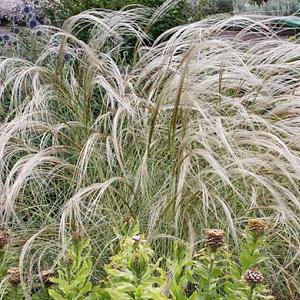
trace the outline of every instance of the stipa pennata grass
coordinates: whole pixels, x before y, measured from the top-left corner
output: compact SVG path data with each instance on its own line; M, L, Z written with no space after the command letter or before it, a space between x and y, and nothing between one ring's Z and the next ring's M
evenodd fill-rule
M297 293L299 234L299 181L300 175L299 152L299 44L278 38L266 18L246 16L223 19L213 18L172 29L161 36L149 47L144 44L149 12L141 8L131 9L120 12L89 11L67 20L62 30L47 28L48 44L34 63L19 59L1 59L0 65L2 108L6 115L0 128L0 177L2 222L16 233L25 228L32 233L24 243L20 265L34 272L49 251L55 258L56 250L51 251L51 238L64 249L67 231L83 231L95 241L99 251L113 238L112 228L127 214L137 217L148 230L149 237L170 236L184 237L191 231L196 238L204 228L230 228L232 240L237 241L239 223L252 215L267 218L275 229L269 251L276 261L269 265L277 286L287 286L291 295ZM91 28L90 41L80 41L79 25ZM232 36L227 35L226 30L235 24L244 24L245 28ZM127 42L132 46L132 63L124 58ZM258 38L249 42L249 35L254 31L259 32ZM166 244L162 240L160 249L164 253ZM59 234L63 243L57 243Z

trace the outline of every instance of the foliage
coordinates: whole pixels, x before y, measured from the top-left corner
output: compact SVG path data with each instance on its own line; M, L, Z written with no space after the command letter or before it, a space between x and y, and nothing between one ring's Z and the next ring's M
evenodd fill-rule
M182 0L180 1L173 1L174 5L163 15L159 19L154 26L150 28L149 33L152 38L157 38L160 34L173 27L201 19L206 15L223 12L232 12L232 0L220 1L213 1L201 0L195 1ZM162 0L94 0L88 0L90 1L78 0L74 1L62 0L61 2L60 15L55 11L54 17L59 20L63 21L69 17L77 14L89 9L94 8L117 10L123 9L129 6L136 5L142 5L150 8L157 9L161 6L165 5L168 1ZM48 10L48 14L53 14L53 10Z
M23 57L31 61L35 60L37 56L39 56L44 46L44 39L46 34L39 29L42 26L49 26L51 23L50 19L46 18L41 19L42 14L39 11L38 5L24 4L18 8L19 18L12 17L9 23L10 27L9 30L0 34L0 55L2 55L23 58ZM22 20L27 26L20 26L20 20Z
M19 25L24 22L25 18L24 17L23 10L26 5L31 5L35 7L36 15L40 21L41 20L44 19L46 11L54 11L59 7L60 0L3 0L0 4L0 20L5 21L16 21Z
M42 25L41 51L29 59L1 56L0 61L1 98L0 157L1 224L21 240L17 245L8 247L21 252L19 265L28 277L24 278L24 291L31 290L33 278L56 260L73 223L93 241L93 252L100 253L115 238L112 230L128 212L139 220L148 240L155 240L155 254L160 257L170 257L170 239L187 239L193 246L205 228L229 228L229 240L238 245L238 235L241 225L250 217L269 219L274 228L271 242L265 253L273 260L266 262L266 276L279 298L293 299L299 295L299 181L300 175L299 162L300 152L298 140L299 130L299 44L297 40L291 41L279 39L268 24L272 21L263 17L239 16L228 18L223 15L171 29L152 43L148 42L144 29L152 15L148 9L135 7L121 12L101 11L90 11L68 19L61 29ZM244 25L244 30L233 36L226 30L236 23ZM88 40L80 40L80 32L86 26L92 29ZM99 258L93 260L95 270L102 270L104 261ZM134 60L126 60L127 49L134 49ZM94 273L92 282L101 280L103 274L99 271ZM254 29L259 39L252 39Z
M57 284L57 292L54 288L49 289L49 295L55 300L69 299L75 300L90 299L86 296L92 291L92 284L89 280L89 276L91 275L92 268L91 251L90 240L84 240L76 237L63 260L58 267L58 278L52 278L51 281Z
M54 300L75 299L109 299L113 300L122 299L151 299L156 300L179 299L183 300L206 299L246 299L274 299L267 295L268 291L263 283L251 285L242 278L247 269L260 265L263 260L260 254L261 248L264 243L262 237L255 238L253 242L253 234L247 232L242 250L243 260L241 267L236 263L227 249L217 249L213 251L207 247L199 251L192 257L187 245L180 241L174 243L174 257L166 259L160 258L152 264L154 253L149 244L139 232L139 226L130 227L125 236L119 236L120 242L118 249L118 253L111 257L110 263L105 266L106 278L100 285L92 288L92 284L88 281L88 274L92 270L90 258L82 254L82 249L88 247L90 254L89 242L77 241L77 251L74 251L74 243L68 254L74 266L68 269L62 265L59 269L59 277L51 279L63 293L59 294L50 288L49 293ZM252 250L252 254L244 255L249 246Z

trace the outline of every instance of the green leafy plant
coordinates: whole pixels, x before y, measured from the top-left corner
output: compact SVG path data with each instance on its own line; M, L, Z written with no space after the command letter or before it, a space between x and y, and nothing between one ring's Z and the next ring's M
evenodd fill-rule
M160 266L161 258L153 265L153 259L154 253L144 236L140 234L139 226L137 225L130 230L129 234L120 240L119 249L118 253L110 258L110 263L105 266L107 277L104 283L105 287L104 289L107 294L112 300L123 299L153 299L162 300L167 299L163 294L166 275L164 270Z
M230 300L239 299L246 300L273 299L264 283L264 275L255 269L265 260L260 253L264 245L264 227L258 235L256 230L250 233L248 229L264 222L257 220L251 220L250 225L246 231L239 258L241 262L235 260L235 254L229 251L225 243L224 231L215 229L207 231L205 243L205 247L198 251L193 255L189 249L187 244L182 241L176 241L174 244L172 257L168 258L161 257L156 260L150 245L140 233L139 225L123 226L122 231L123 235L117 234L119 242L115 248L116 254L111 257L109 262L104 268L106 274L105 278L99 285L91 283L88 279L91 275L92 263L89 257L91 249L88 241L77 241L77 246L71 245L68 254L72 262L69 268L59 266L59 277L51 280L56 284L56 289L50 289L49 293L54 300L74 299L107 299L116 300L120 299L163 300L171 299L182 300L194 300L199 299L212 300L217 299Z
M0 277L2 281L1 284L4 288L3 287L2 299L6 300L13 299L19 300L23 299L24 294L21 285L21 276L19 267L15 267L18 263L19 259L19 254L17 250L12 251L7 255L9 240L10 240L10 234L5 230L1 230L0 233Z
M58 277L51 278L51 281L56 284L55 287L51 287L49 290L49 294L53 300L78 300L89 299L88 297L92 290L92 284L89 279L93 266L91 258L91 245L89 240L85 240L77 236L73 240L73 241L66 254L63 260L59 263L58 268Z
M257 238L253 244L253 236L248 236L248 228L246 231L247 238L243 242L238 260L234 252L228 250L228 246L225 245L224 234L223 230L207 230L205 245L207 246L196 252L192 259L187 246L175 246L175 260L169 260L169 268L172 274L172 279L169 283L170 292L174 299L190 300L199 299L213 300L216 299L242 299L246 300L251 299L273 299L269 291L264 283L264 277L260 272L255 270L264 260L260 253L264 246L263 238Z
M78 14L86 10L93 8L116 10L120 10L127 6L134 5L142 5L153 9L157 9L167 1L161 0L96 0L92 0L88 1L80 0L73 1L71 2L67 0L61 0L61 6L59 12L61 20L64 20L71 16ZM155 38L168 29L173 28L173 27L187 22L188 17L188 13L187 13L189 6L186 0L183 0L172 8L172 9L158 21L150 31L151 38ZM56 19L57 17L57 10L56 12Z

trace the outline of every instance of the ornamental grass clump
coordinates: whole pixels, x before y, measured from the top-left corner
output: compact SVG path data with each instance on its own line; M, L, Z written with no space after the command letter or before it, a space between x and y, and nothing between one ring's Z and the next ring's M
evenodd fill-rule
M43 284L48 286L52 284L50 278L55 276L55 271L50 269L51 270L43 270L41 273L41 279Z
M38 26L42 33L38 51L30 47L30 59L0 57L0 64L0 196L1 224L22 239L16 246L22 254L20 264L28 274L33 273L44 259L54 261L66 246L69 232L74 227L88 235L96 246L96 250L103 249L115 238L112 228L127 214L139 219L149 241L154 241L160 257L170 252L170 239L187 238L193 246L205 228L229 228L225 239L239 249L239 228L249 216L268 221L275 228L264 254L275 259L271 262L265 261L270 271L264 274L281 296L293 298L299 293L299 258L300 206L299 201L300 151L298 139L300 124L299 101L300 97L299 64L300 44L279 38L271 25L274 20L259 16L216 17L171 29L152 42L147 38L147 31L170 5L170 1L155 14L146 8L130 7L119 12L102 10L88 11L67 20L61 29L49 26ZM96 259L92 277L101 280L102 261ZM228 35L228 29L237 23L243 25L243 29L235 35ZM251 267L243 258L243 274ZM71 63L65 63L65 53L72 55ZM82 27L86 29L85 40L80 39ZM225 250L221 246L214 255ZM253 38L253 31L257 33L258 38Z

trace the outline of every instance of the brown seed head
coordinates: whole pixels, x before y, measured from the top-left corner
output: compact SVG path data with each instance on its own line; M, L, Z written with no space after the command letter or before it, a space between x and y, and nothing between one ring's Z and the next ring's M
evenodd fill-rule
M72 233L72 237L73 241L79 241L80 240L82 236L80 232L77 231Z
M248 222L248 227L249 231L255 234L262 234L266 231L267 227L267 223L263 220L257 219L250 219Z
M51 284L50 279L52 277L56 274L55 273L53 270L43 270L41 273L42 282L45 284Z
M129 225L133 223L133 218L129 215L128 215L124 217L123 220L123 224L125 225Z
M65 262L67 265L71 265L73 263L73 259L72 256L71 256L68 254L66 254L64 258Z
M0 231L0 249L1 249L6 246L7 243L9 238L9 234L5 231Z
M244 277L246 281L250 286L254 287L259 284L262 284L264 281L264 277L262 273L253 269L248 269L245 274Z
M219 248L223 246L225 242L225 234L223 230L215 229L211 229L206 232L206 239L205 244L210 250L215 251Z
M16 285L20 284L21 280L20 271L18 267L13 267L9 269L8 268L7 273L9 276L8 275L8 280L11 284Z

